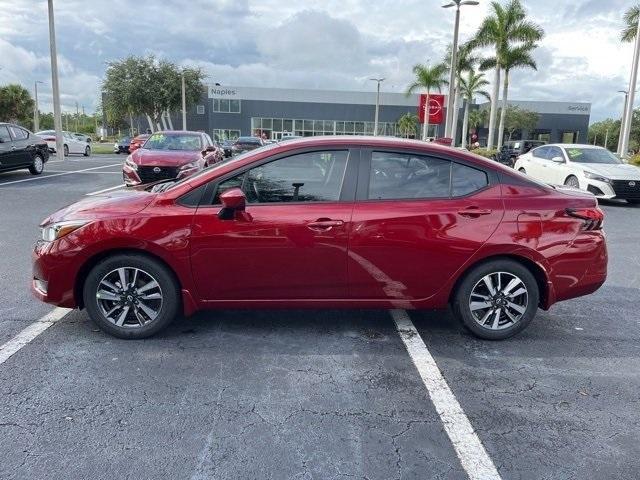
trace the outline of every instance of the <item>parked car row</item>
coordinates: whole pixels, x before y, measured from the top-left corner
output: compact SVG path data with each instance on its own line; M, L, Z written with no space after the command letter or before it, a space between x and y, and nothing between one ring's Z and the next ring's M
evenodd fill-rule
M68 156L70 154L81 154L85 156L90 156L91 154L90 137L84 136L80 134L76 134L66 131L62 131L63 150L64 156ZM35 133L47 143L49 151L52 153L56 153L56 135L55 130L44 130Z

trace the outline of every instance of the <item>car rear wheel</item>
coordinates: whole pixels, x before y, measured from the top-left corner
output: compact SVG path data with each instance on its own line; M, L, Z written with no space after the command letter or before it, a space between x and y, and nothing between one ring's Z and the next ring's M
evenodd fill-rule
M29 166L29 170L31 174L35 175L39 175L43 172L44 168L44 161L38 153L34 158L31 166Z
M502 259L488 262L475 267L465 277L455 293L452 306L457 319L475 335L480 338L490 340L502 340L513 336L522 331L533 319L537 311L539 300L539 287L533 275L524 265L512 260Z
M143 255L133 254L121 254L110 257L96 265L90 272L85 282L83 294L84 302L90 317L99 328L116 337L127 339L139 339L151 336L163 329L173 321L179 312L180 300L179 289L171 272L162 264Z
M64 145L63 150L64 155L65 157L69 155L69 149L67 145Z
M577 177L570 175L565 181L564 185L571 188L579 189L580 187L579 181Z
M88 146L85 148L84 155L86 157L90 156L91 152L91 148Z

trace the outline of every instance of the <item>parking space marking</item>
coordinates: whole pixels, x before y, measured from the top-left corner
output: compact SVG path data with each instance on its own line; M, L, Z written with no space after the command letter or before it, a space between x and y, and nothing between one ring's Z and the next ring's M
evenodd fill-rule
M55 173L51 175L31 177L29 178L0 183L0 187L13 184L37 180L78 173L86 172L99 169L108 168L116 166L121 164L113 164L102 166L95 167L73 171L64 172L60 173Z
M494 464L490 458L462 408L447 383L426 345L405 310L392 310L391 314L401 338L426 387L431 400L442 422L457 455L470 480L500 480L500 476Z
M0 365L2 364L14 354L54 324L60 320L72 310L58 307L24 329L9 341L0 346Z
M88 196L92 196L97 195L121 188L122 188L126 187L121 182L121 184L93 192L91 192L84 195Z

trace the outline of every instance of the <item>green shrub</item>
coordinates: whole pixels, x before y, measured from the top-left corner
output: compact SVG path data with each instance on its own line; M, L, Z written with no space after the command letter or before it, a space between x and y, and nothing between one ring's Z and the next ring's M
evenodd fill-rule
M498 150L492 149L478 148L471 151L471 152L477 155L479 155L483 157L493 159L494 157L498 152Z
M629 159L629 163L635 165L640 166L640 154L636 154Z

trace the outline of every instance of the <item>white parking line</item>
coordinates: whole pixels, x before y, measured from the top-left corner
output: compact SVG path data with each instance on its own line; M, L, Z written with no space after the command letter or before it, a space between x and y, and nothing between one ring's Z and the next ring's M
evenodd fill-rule
M448 385L436 363L405 310L392 310L391 314L401 338L426 387L431 400L443 424L458 457L470 480L497 480L501 478L495 466L490 458L459 403Z
M99 195L99 194L125 187L122 183L121 184L111 187L100 190L93 192L85 194L86 196L90 196Z
M113 167L122 164L114 164L84 169L74 171L70 171L61 173L56 173L51 175L41 176L36 176L24 179L0 183L0 187L7 185L25 182L38 180L60 176L91 171L100 169Z
M0 366L9 358L55 323L62 319L72 309L62 308L55 308L55 309L27 327L6 343L0 346Z

